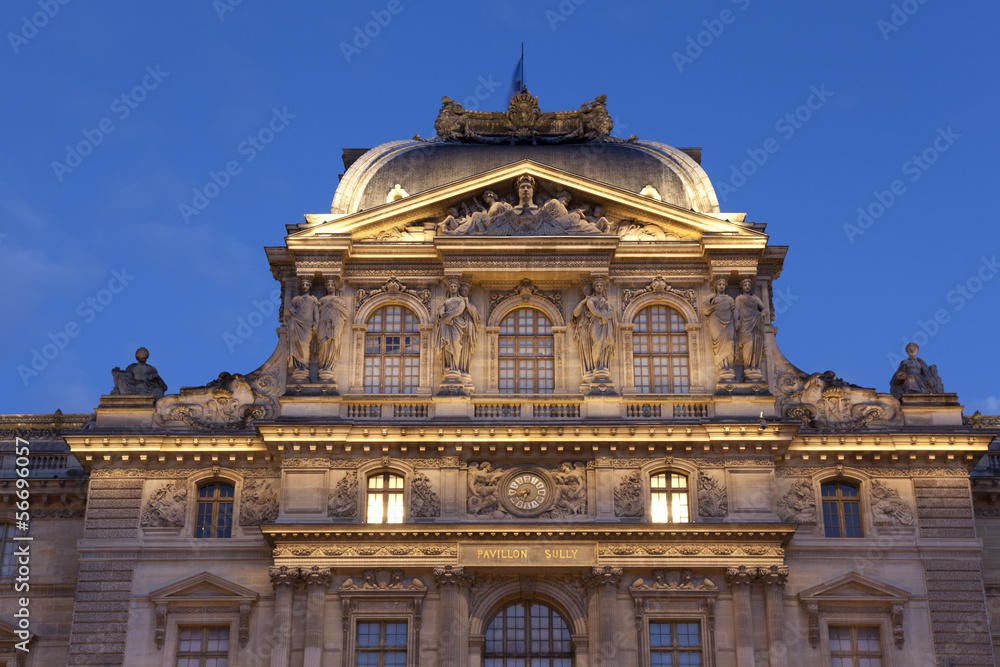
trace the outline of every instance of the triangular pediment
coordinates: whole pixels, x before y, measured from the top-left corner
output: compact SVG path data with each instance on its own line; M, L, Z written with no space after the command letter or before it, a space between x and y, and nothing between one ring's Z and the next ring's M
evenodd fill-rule
M866 577L855 572L850 572L831 582L827 582L810 588L799 593L799 599L803 602L827 602L834 601L869 602L891 602L900 603L906 601L910 596L909 591Z
M350 237L352 241L399 242L428 240L434 236L559 236L563 235L619 237L623 241L665 241L698 242L707 236L731 238L743 247L766 245L767 236L761 231L743 222L740 214L715 214L697 212L529 160L523 160L362 211L346 215L319 214L306 216L306 223L291 231L289 241L319 237ZM529 212L548 222L531 227L528 207L521 207L517 197L518 180L527 175L534 185L534 208ZM515 214L530 224L513 233ZM497 205L492 205L483 195L488 191L497 194ZM555 201L559 193L568 193L568 200Z
M207 572L204 572L159 589L150 593L150 598L154 603L161 604L173 602L188 602L207 599L224 600L256 601L259 596L256 592Z

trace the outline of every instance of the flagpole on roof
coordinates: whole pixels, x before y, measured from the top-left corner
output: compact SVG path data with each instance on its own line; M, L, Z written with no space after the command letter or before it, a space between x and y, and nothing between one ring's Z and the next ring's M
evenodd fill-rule
M521 72L522 86L526 85L524 81L524 45L522 40L521 49Z

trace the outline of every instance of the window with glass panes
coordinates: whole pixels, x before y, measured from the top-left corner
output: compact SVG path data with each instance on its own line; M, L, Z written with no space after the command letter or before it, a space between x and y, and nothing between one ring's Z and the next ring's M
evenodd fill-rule
M387 473L378 473L368 477L367 514L367 523L403 523L403 476Z
M829 626L829 634L831 667L882 667L882 653L880 645L879 627L833 626Z
M364 372L364 392L371 394L415 394L419 384L419 334L417 317L409 310L396 304L378 309L368 318L365 347Z
M489 624L485 637L483 667L573 667L573 655L569 630L562 616L552 608L540 602L522 601L509 605L498 613Z
M700 622L680 622L650 621L649 627L651 667L700 667L702 653L700 629Z
M821 485L825 537L862 537L858 486L845 482L832 482Z
M233 510L234 486L223 483L211 483L198 488L198 505L196 529L196 538L231 538Z
M540 311L530 308L519 308L507 314L501 322L499 337L499 390L501 394L551 394L554 389L554 341L551 321Z
M689 506L689 496L688 481L685 475L672 472L665 472L652 475L650 479L651 493L651 520L655 523L683 523L690 521Z
M227 667L228 663L229 643L229 627L183 627L179 627L179 635L176 667Z
M12 577L16 575L17 567L14 536L15 532L15 525L7 523L0 523L0 576L5 577Z
M357 667L402 667L406 666L407 623L403 621L395 622L379 622L359 621L357 625L356 662Z
M684 320L676 310L662 305L646 307L637 314L633 334L633 359L635 388L640 393L689 393L689 385L687 335Z

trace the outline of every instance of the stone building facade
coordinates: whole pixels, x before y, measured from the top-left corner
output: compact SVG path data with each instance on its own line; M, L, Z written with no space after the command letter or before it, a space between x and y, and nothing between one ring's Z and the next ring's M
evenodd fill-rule
M789 667L803 665L995 665L988 602L1000 597L1000 573L982 563L991 497L972 499L970 476L998 429L963 421L962 407L913 349L884 394L793 366L777 348L771 294L786 252L743 214L722 212L697 150L614 136L603 96L571 112L544 112L524 89L505 113L471 112L445 97L432 140L393 141L370 150L344 150L345 170L329 213L309 215L266 255L283 294L275 353L257 369L169 393L145 350L115 380L93 416L9 417L4 431L4 546L0 665L377 665L493 667L504 665L680 665ZM51 448L62 464L30 475L31 630L16 618L17 451L23 439L35 460Z

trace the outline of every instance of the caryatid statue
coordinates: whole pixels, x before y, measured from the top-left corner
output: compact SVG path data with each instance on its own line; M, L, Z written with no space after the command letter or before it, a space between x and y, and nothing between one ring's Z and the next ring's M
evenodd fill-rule
M607 296L607 279L603 276L596 276L592 282L590 295L584 290L585 297L575 308L572 315L572 320L576 328L575 335L584 368L584 382L606 385L611 383L610 369L615 350L615 338L618 324L613 307Z
M754 281L752 277L744 277L740 282L742 292L735 300L735 329L737 336L737 358L743 364L744 382L760 382L763 378L761 367L765 345L764 324L765 303L752 292Z
M943 384L938 374L936 365L929 366L921 359L916 356L919 349L918 345L912 342L905 347L908 357L902 361L890 381L890 392L897 400L905 393L944 393Z
M470 287L469 283L462 283L457 276L449 276L446 280L446 298L440 309L435 325L435 342L442 355L444 375L443 385L460 385L472 389L471 375L469 371L472 357L481 325L481 315L468 297Z
M319 369L318 373L320 381L336 383L334 367L341 354L341 346L345 329L350 317L349 309L346 302L338 293L339 281L335 279L327 279L326 284L327 294L319 300L318 321L317 331L319 344L318 350L319 362Z
M319 319L319 300L310 293L312 285L310 278L302 277L300 294L291 300L286 319L288 328L289 350L289 361L292 368L292 380L298 382L308 381L309 377L310 351L312 340L316 336Z
M114 387L111 392L112 395L150 395L158 399L163 397L167 388L166 384L160 377L155 367L146 363L150 353L146 348L140 347L135 354L137 362L129 365L124 371L117 367L111 370L114 380Z
M736 378L733 367L735 344L734 338L735 301L725 292L729 281L723 276L717 276L714 281L715 294L707 300L702 312L707 321L709 334L712 344L719 381L732 381Z

